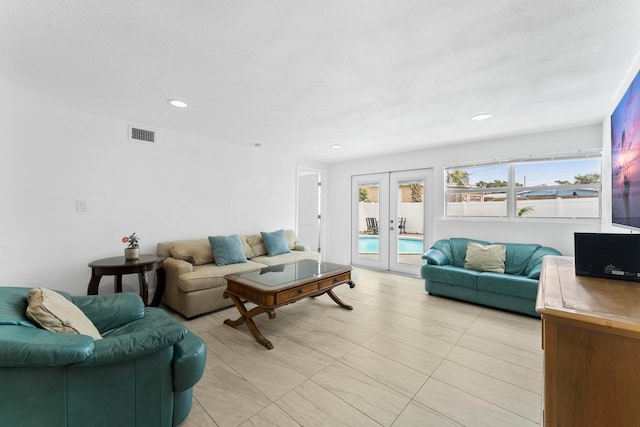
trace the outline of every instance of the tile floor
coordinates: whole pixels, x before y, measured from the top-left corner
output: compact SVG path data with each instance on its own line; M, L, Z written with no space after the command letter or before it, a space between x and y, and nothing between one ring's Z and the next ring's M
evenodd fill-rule
M234 307L183 322L207 342L208 357L204 376L194 389L193 409L181 427L212 426L532 426L540 423L542 364L540 323L537 319L427 295L422 279L354 268L355 289L342 285L335 292L347 303L353 305L354 311L342 310L326 296L300 301L277 310L277 317L270 321L265 314L255 318L256 324L276 348L268 350L256 343L244 325L234 329L222 323L225 318L238 318Z

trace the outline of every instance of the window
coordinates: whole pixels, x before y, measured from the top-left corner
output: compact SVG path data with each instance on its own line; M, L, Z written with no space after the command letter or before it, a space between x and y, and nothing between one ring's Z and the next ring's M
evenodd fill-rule
M507 216L508 167L504 164L494 164L477 167L450 168L446 170L446 206L447 216L479 216L502 217Z
M453 166L445 168L445 177L446 217L506 217L529 218L600 218L601 173L601 164L600 153L575 158L565 157L558 159L537 159L467 166Z

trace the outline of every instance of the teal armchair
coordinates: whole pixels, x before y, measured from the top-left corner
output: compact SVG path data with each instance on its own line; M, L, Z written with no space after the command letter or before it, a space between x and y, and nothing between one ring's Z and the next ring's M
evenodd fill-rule
M203 341L161 309L145 306L138 295L127 293L73 297L65 294L94 324L104 339L94 341L90 336L55 333L38 327L25 316L29 288L0 287L0 421L2 425L25 426L138 426L168 426L177 425L186 418L191 408L192 388L202 376L206 360L206 347Z

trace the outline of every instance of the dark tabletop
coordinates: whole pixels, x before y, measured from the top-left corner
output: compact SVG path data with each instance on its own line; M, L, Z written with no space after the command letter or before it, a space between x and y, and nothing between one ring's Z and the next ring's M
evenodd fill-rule
M120 256L95 260L87 265L92 268L97 267L112 267L144 265L152 264L154 263L163 261L165 257L154 255L140 255L138 260L126 260L124 256Z

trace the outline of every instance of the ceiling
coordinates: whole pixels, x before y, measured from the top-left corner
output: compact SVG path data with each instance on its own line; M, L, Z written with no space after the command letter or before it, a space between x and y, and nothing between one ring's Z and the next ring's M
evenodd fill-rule
M181 1L133 0L88 1L1 0L0 5L0 96L17 97L120 119L137 124L181 132L248 147L261 143L264 150L290 153L306 159L329 163L390 153L601 122L613 104L640 51L640 1L636 0L464 0L237 0ZM190 104L186 109L176 109L165 101L175 97ZM471 116L484 112L493 112L493 119L472 122Z

